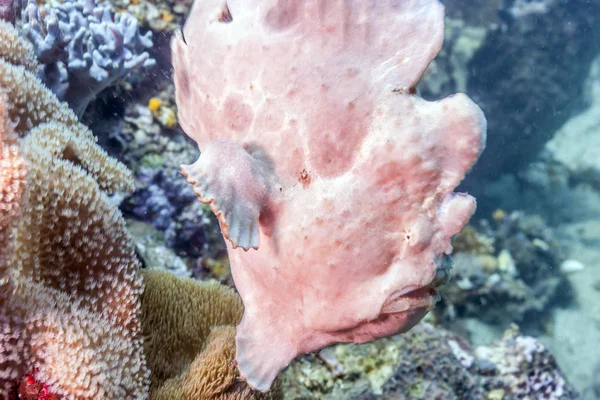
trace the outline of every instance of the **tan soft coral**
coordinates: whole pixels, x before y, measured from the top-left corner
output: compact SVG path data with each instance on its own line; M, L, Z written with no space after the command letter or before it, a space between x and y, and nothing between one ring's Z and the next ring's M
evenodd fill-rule
M149 387L149 372L144 358L139 318L142 281L138 273L139 265L121 215L108 196L115 191L133 187L129 171L97 146L93 135L27 68L9 63L28 59L13 53L20 46L0 46L0 51L12 54L0 53L0 91L6 100L1 127L14 126L15 133L10 140L11 151L3 151L0 166L0 177L11 177L13 184L3 184L0 188L5 203L14 211L17 199L20 213L2 232L6 243L16 251L1 260L0 323L0 398L10 398L22 377L32 376L53 394L69 399L135 399L147 397ZM18 42L21 38L1 30L12 29L3 23L0 27L0 37L11 37ZM28 164L26 176L16 155L19 151ZM0 212L7 215L8 206L3 206Z
M198 355L188 367L183 374L173 379L168 380L158 391L152 400L197 400L201 399L220 400L274 400L283 398L279 383L275 384L269 393L263 393L252 389L240 379L235 364L235 327L231 325L213 329L206 341L207 345L203 352Z
M7 368L8 375L1 380L5 389L17 378L36 370L35 378L48 385L54 393L70 398L94 399L113 398L137 398L147 392L149 373L145 365L138 316L142 282L137 273L138 264L121 216L94 178L76 160L83 159L85 152L76 152L78 148L87 148L84 144L72 144L79 139L61 124L53 124L37 128L21 142L23 153L30 163L22 212L13 232L16 253L8 263L14 290L3 292L1 332L11 332L8 336L0 334L0 365L9 351L14 359Z
M1 57L11 64L23 66L25 68L30 71L35 71L38 65L37 59L35 55L33 45L22 38L18 30L11 24L0 19L0 53Z
M7 114L5 97L0 94L0 248L4 250L0 254L0 283L6 272L2 270L12 253L12 242L11 238L12 232L12 227L19 212L21 197L26 184L26 180L27 166L25 161L21 156L21 152L16 140L16 136L13 131L12 126Z
M246 383L241 381L234 362L235 352L235 326L241 319L243 308L240 298L234 291L220 284L201 282L190 279L182 279L163 271L147 270L143 272L145 287L142 297L142 328L144 335L144 345L148 364L152 371L152 400L194 400L198 399L231 400L271 400L282 398L277 386L269 393L261 393L250 389Z

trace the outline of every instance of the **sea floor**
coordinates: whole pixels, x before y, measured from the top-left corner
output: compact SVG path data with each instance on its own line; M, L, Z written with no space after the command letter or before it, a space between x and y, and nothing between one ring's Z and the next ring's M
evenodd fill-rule
M594 220L578 223L563 225L564 234L573 237L568 242L567 257L579 261L585 266L583 270L571 273L568 278L574 289L575 300L573 306L566 308L558 308L553 311L551 334L540 337L543 343L549 346L568 379L582 392L594 383L594 374L600 362L600 222L600 218Z

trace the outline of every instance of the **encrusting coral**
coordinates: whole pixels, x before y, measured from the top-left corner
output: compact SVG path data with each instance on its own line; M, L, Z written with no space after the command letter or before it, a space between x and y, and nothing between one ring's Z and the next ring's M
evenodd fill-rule
M2 264L0 278L4 286L0 296L0 396L4 399L14 395L22 378L29 377L40 383L43 390L68 399L139 398L147 396L149 385L149 374L143 354L139 317L142 281L137 272L139 266L121 216L108 197L110 192L132 187L130 175L124 166L112 159L96 145L94 135L77 121L75 114L61 102L25 67L10 63L29 57L15 57L13 52L7 55L0 53L0 91L6 100L1 126L12 125L20 138L15 141L28 165L25 187L20 202L20 214L5 233L9 245L16 249ZM23 44L2 49L26 48L26 43L17 35L12 35L14 40ZM13 28L4 23L0 28L7 38L6 30ZM7 187L3 181L0 192L5 193Z
M311 398L334 400L507 400L512 399L576 400L580 398L573 386L567 382L554 357L537 339L519 334L518 328L511 326L501 338L488 345L474 347L462 337L441 327L422 322L407 333L361 345L339 344L326 349L326 354L308 355L295 362L285 372L285 400L297 400Z
M196 399L249 400L271 400L282 398L276 385L270 393L261 393L253 390L244 382L240 380L234 361L235 353L235 326L242 317L243 307L239 296L231 289L216 283L201 282L185 278L179 278L165 271L153 270L143 270L145 290L142 296L142 331L144 335L144 346L148 365L152 371L151 399L156 400L192 400Z

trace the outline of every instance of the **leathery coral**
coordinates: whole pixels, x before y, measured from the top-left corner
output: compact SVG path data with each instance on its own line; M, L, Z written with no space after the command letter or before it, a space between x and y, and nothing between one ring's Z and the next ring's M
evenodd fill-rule
M0 244L2 248L0 259L0 399L14 398L16 391L40 389L56 398L75 399L135 399L147 397L149 388L149 374L143 354L139 317L142 282L137 272L139 265L121 215L108 197L109 193L130 188L133 184L130 173L96 144L93 134L77 121L75 114L55 97L26 67L30 59L22 38L10 32L11 26L4 24L0 26L0 36L13 38L14 44L0 47L0 201ZM6 247L15 251L5 253Z
M145 288L142 298L142 330L145 338L144 345L145 352L152 375L150 398L154 400L184 400L207 399L232 400L277 400L283 397L278 385L273 385L271 392L265 393L252 390L245 383L240 381L234 362L235 352L235 324L239 323L243 311L243 307L238 295L228 287L219 284L179 278L165 271L147 270L143 272Z
M485 119L480 109L461 93L437 102L427 102L414 94L414 85L440 48L443 38L443 6L438 0L364 1L210 0L195 4L185 26L172 43L179 120L187 134L197 142L202 154L197 162L182 169L202 202L209 204L219 219L228 247L234 279L246 308L236 334L236 358L241 374L253 388L268 389L278 372L298 354L313 351L335 342L363 342L409 329L435 305L435 288L446 280L448 271L444 256L452 251L450 240L465 225L475 208L475 200L468 195L451 193L480 155L485 142Z

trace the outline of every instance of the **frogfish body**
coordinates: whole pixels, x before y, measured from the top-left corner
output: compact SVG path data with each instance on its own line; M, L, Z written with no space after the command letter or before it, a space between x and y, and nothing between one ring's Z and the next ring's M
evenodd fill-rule
M202 156L194 163L181 168L201 201L210 205L219 220L228 248L233 278L246 307L236 338L238 367L243 378L254 388L267 390L280 370L296 356L339 342L364 342L410 329L435 305L437 287L447 280L449 266L444 257L451 252L451 237L460 231L475 210L475 199L453 191L484 149L486 124L482 111L465 95L459 94L432 103L416 96L414 86L441 46L443 38L443 7L438 0L218 0L196 0L182 33L173 40L172 48L179 121L187 134L197 142Z

